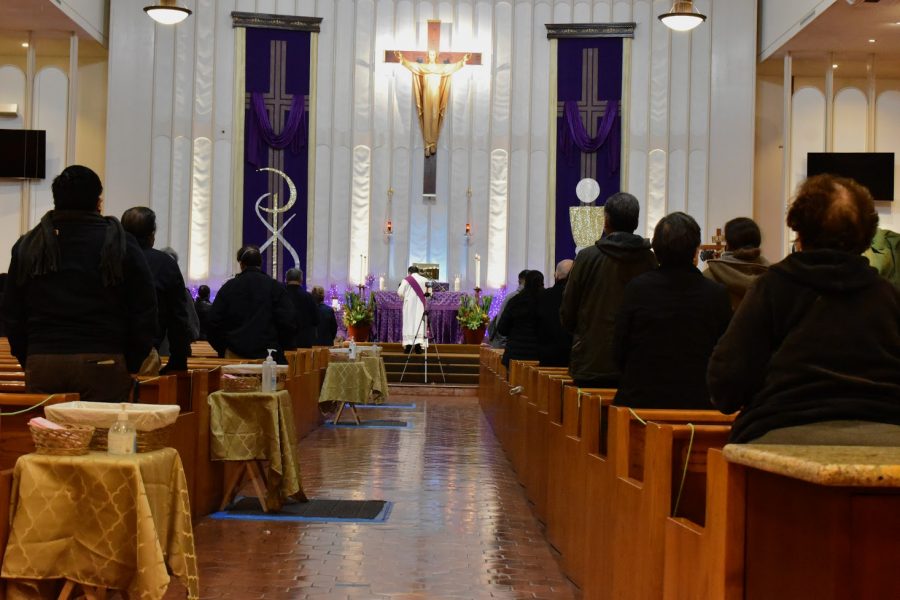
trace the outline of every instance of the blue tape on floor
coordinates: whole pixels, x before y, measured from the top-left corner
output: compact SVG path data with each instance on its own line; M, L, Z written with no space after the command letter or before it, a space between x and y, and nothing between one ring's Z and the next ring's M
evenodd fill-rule
M209 518L223 520L268 521L297 522L336 523L365 524L377 524L387 522L392 511L393 503L388 501L380 512L374 519L333 518L325 517L305 517L273 513L247 514L232 514L227 511L220 511L208 515Z

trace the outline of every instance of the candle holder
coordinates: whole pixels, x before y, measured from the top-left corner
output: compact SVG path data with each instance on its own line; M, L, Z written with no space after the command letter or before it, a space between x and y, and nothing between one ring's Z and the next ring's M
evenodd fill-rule
M465 231L464 235L466 238L470 238L472 234L471 229L471 225L470 223L466 223L465 227Z
M389 218L386 222L383 234L389 237L393 235L393 226L392 222Z
M475 298L477 302L480 298L482 290L480 287L475 287L474 290Z

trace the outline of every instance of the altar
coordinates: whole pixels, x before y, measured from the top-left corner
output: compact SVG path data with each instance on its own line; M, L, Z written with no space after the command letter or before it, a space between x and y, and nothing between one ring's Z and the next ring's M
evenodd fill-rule
M435 291L429 302L429 317L431 329L435 343L462 343L462 330L456 318L463 292ZM402 307L403 303L399 295L392 291L375 291L374 295L376 306L373 328L373 334L378 342L402 342Z

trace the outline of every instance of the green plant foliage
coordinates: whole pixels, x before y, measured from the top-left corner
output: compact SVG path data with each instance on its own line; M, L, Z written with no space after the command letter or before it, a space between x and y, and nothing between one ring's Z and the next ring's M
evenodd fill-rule
M343 310L343 321L345 326L367 325L373 321L375 308L374 293L371 291L367 301L362 298L359 294L348 289L345 294L345 300Z
M491 296L483 296L478 299L467 294L463 294L460 300L460 306L458 310L457 319L465 329L476 330L489 323L489 313L493 297Z

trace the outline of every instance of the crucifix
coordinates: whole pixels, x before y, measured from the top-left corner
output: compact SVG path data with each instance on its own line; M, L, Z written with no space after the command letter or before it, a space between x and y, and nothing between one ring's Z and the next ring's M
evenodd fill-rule
M577 103L578 111L589 136L593 137L597 135L600 120L605 116L608 109L609 100L600 99L600 82L598 77L600 58L600 51L595 48L583 49L582 76L582 87L581 96ZM581 178L597 179L597 153L581 153ZM565 101L558 101L557 117L563 117L565 109Z
M440 52L441 20L428 20L428 42L426 51L385 50L385 62L400 63L413 73L417 110L425 147L423 195L433 197L436 192L436 147L438 138L449 98L450 80L451 75L466 65L481 65L481 53L451 52Z

